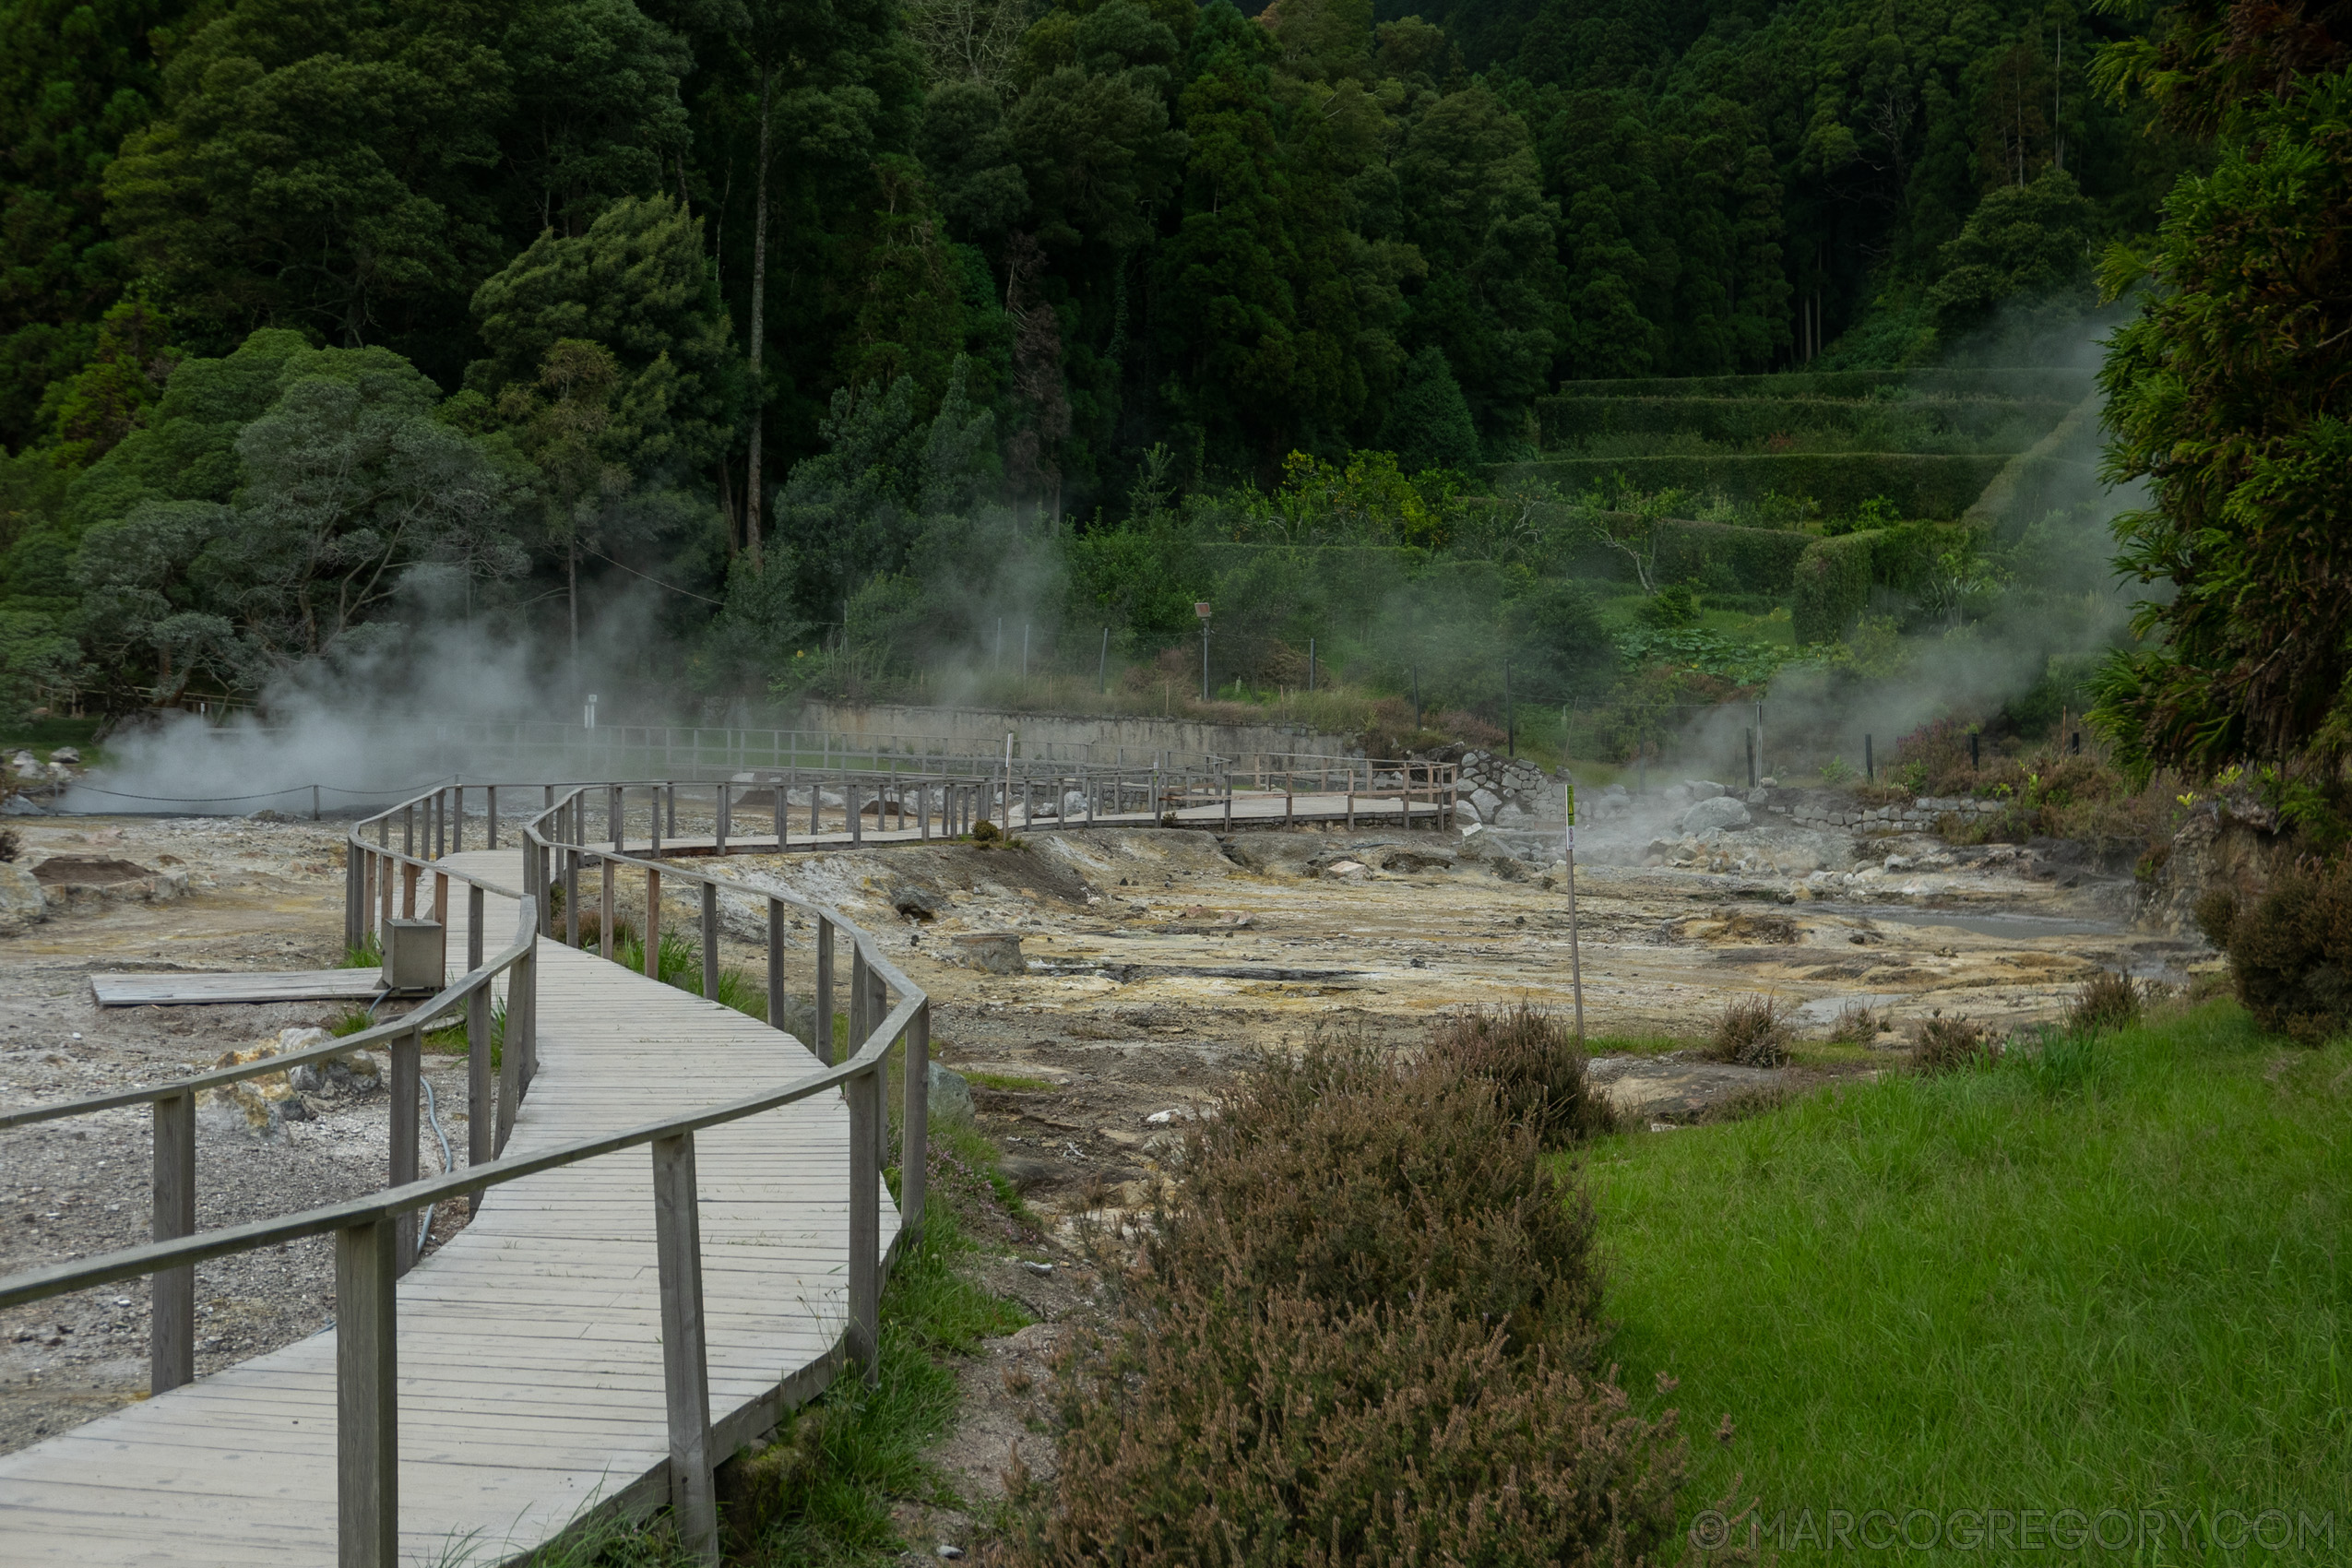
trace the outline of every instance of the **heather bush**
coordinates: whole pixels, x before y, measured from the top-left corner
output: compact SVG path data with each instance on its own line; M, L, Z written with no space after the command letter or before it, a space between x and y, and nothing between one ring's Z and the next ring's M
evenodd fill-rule
M1560 1364L1584 1364L1598 1346L1601 1275L1594 1252L1595 1219L1581 1184L1557 1174L1536 1135L1503 1111L1497 1090L1434 1055L1412 1060L1354 1039L1316 1039L1296 1057L1268 1056L1221 1105L1218 1116L1190 1130L1175 1185L1162 1189L1143 1249L1151 1290L1218 1287L1254 1301L1294 1292L1335 1309L1395 1306L1431 1291L1449 1295L1479 1323L1505 1326L1515 1351L1544 1347Z
M2245 899L2218 889L2201 897L2194 912L2206 935L2226 952L2238 997L2263 1029L2309 1044L2319 1044L2352 1028L2352 860L2327 865L2307 861L2279 872L2263 893Z
M1569 1027L1551 1013L1523 1004L1508 1008L1466 1010L1450 1016L1431 1029L1428 1051L1433 1060L1493 1087L1499 1109L1510 1120L1534 1133L1544 1147L1561 1147L1576 1140L1614 1131L1616 1120L1607 1102L1586 1080L1586 1056Z
M1732 999L1716 1023L1705 1051L1713 1060L1749 1067L1770 1068L1785 1064L1794 1032L1794 1011L1776 996L1750 995Z
M2126 1027L2137 1021L2143 1003L2142 990L2130 975L2115 971L2102 971L2082 984L2065 1016L2069 1030L2084 1034Z
M1006 1555L1022 1568L1069 1568L1114 1562L1125 1568L1233 1563L1260 1568L1336 1568L1357 1564L1633 1564L1670 1557L1685 1451L1671 1411L1654 1422L1633 1413L1622 1392L1537 1353L1517 1355L1470 1302L1433 1289L1374 1305L1324 1301L1292 1287L1266 1292L1239 1270L1216 1280L1185 1279L1102 1338L1080 1338L1057 1366L1058 1475L1047 1487L1016 1466L1008 1489L1012 1526Z
M1913 1034L1912 1064L1922 1073L1936 1074L1962 1071L1990 1063L2001 1056L2000 1043L1989 1028L1963 1016L1946 1017L1940 1014L1919 1022Z

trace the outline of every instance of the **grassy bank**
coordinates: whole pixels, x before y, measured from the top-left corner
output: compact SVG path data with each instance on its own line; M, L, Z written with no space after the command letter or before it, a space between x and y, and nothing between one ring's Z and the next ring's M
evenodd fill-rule
M1788 1562L2334 1562L2352 1553L2352 1416L2347 1416L2347 1218L2352 1218L2352 1045L2306 1051L2260 1037L2234 1004L2218 1003L2049 1055L1943 1078L1900 1075L1829 1092L1750 1122L1603 1142L1589 1165L1610 1254L1609 1313L1629 1390L1665 1374L1694 1433L1729 1413L1737 1435L1695 1454L1690 1510L1743 1475ZM2073 1509L2103 1535L2071 1550L2007 1519L1962 1513ZM1890 1511L1873 1538L1905 1527L1937 1546L1870 1548L1859 1521L1871 1509ZM2333 1527L2266 1550L2253 1533L2294 1537L2299 1514ZM1832 1539L1833 1509L1854 1518L1849 1535Z
M902 1251L882 1297L879 1380L872 1388L853 1370L786 1422L771 1445L740 1455L731 1472L722 1472L722 1532L730 1568L877 1568L905 1550L891 1519L894 1501L911 1498L951 1508L959 1504L927 1455L954 1421L957 1400L956 1359L972 1352L983 1338L1007 1335L1030 1321L1017 1305L978 1286L967 1266L982 1211L998 1201L991 1177L997 1151L976 1134L947 1131L934 1137L928 1210L921 1236ZM539 1568L687 1568L696 1561L681 1548L665 1515L645 1523L609 1522L579 1531L535 1557Z

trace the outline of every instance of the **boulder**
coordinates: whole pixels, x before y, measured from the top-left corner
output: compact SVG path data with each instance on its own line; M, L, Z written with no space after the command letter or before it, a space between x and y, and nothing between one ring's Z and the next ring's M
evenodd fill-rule
M1476 808L1480 822L1491 823L1495 820L1503 803L1503 799L1491 790L1480 788L1470 795L1470 803Z
M1688 798L1694 802L1724 796L1728 793L1726 787L1711 780L1684 780L1682 786L1688 792Z
M82 760L81 754L77 748L68 746L53 749L50 755L50 761L53 764L61 764L70 766L78 766Z
M1238 834L1223 848L1227 858L1247 869L1265 873L1304 874L1308 862L1325 842L1314 837L1295 833L1263 831Z
M934 1124L970 1125L974 1119L974 1105L968 1081L960 1075L933 1060L929 1063L926 1084L929 1120Z
M47 904L42 887L27 867L15 862L0 861L0 935L17 934L31 925L46 919Z
M1668 785L1662 792L1663 801L1669 809L1681 809L1690 804L1694 799L1689 785L1684 782Z
M936 919L940 911L942 900L932 890L912 884L899 884L893 887L890 894L891 906L902 918L920 922L928 922Z
M951 938L952 949L959 962L966 967L998 975L1017 976L1027 972L1018 932L962 933Z
M1752 820L1745 804L1735 799L1719 794L1715 797L1700 801L1684 813L1679 827L1684 835L1697 835L1711 831L1734 829L1748 826Z

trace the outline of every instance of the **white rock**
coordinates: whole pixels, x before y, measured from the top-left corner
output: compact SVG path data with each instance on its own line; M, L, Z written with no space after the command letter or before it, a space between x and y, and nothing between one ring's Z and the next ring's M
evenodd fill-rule
M1725 786L1707 780L1694 779L1683 781L1683 786L1689 792L1689 798L1695 802L1721 797L1728 792Z
M927 1078L927 1096L930 1119L935 1123L970 1124L974 1118L973 1103L968 1082L962 1075L934 1061L929 1063Z
M1744 803L1726 796L1719 795L1701 801L1690 808L1681 817L1681 829L1686 836L1748 826L1752 820Z
M12 862L0 862L0 934L14 934L47 918L47 901L42 886L25 865Z

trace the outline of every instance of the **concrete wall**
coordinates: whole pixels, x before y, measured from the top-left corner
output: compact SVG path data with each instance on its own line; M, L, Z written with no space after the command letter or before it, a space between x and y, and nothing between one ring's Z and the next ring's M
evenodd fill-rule
M803 709L801 725L855 737L861 744L880 741L911 748L916 739L932 742L952 754L1001 754L1008 731L1016 736L1016 756L1105 766L1150 766L1164 753L1171 766L1195 762L1206 754L1240 760L1279 753L1361 756L1360 737L1316 731L1305 727L1273 724L1226 724L1132 716L1093 716L1016 713L971 708L878 706L861 707L813 702Z

